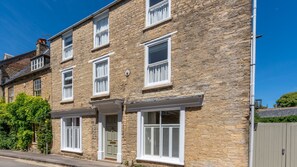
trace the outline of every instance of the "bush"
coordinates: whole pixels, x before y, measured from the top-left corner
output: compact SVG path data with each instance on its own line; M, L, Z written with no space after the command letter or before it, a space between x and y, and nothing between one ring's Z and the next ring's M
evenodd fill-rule
M27 150L32 143L33 131L33 125L38 125L37 134L37 141L38 149L43 153L46 149L47 142L49 151L50 149L52 138L51 126L50 115L50 107L48 102L39 97L29 96L23 93L17 96L15 101L6 105L3 101L0 101L0 149L10 149Z
M255 123L263 122L264 123L284 123L293 122L297 122L297 116L295 115L283 117L270 117L260 118L258 114L259 113L255 113Z

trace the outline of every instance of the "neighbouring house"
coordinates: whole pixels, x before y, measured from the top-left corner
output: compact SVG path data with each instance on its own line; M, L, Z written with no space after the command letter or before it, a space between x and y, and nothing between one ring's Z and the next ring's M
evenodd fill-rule
M273 108L261 109L257 110L257 112L259 116L259 117L263 118L276 117L281 117L292 116L297 115L297 107L288 107L286 108Z
M36 55L36 51L34 50L20 55L14 56L5 53L3 57L4 59L0 61L0 81L1 79L0 87L1 85L0 94L0 98L3 98L4 100L8 101L8 98L4 99L5 98L4 85L8 80L14 76L20 71L25 68L29 63L30 65L31 58L35 56Z
M2 97L4 97L5 101L9 103L14 101L17 95L21 93L25 93L32 96L40 96L50 102L51 98L51 81L50 58L50 51L45 39L38 39L36 45L36 50L17 56L11 57L0 62L1 68L2 77L2 82L1 86L3 92ZM32 138L33 143L32 148L31 146L32 151L37 151L36 140L38 139L35 132ZM38 128L33 124L33 131L36 132Z
M50 38L52 79L52 114L53 140L52 153L93 160L110 160L126 164L138 163L147 166L162 166L179 165L184 166L248 167L249 96L250 86L251 33L251 1L236 0L232 1L147 0L117 0L60 32Z

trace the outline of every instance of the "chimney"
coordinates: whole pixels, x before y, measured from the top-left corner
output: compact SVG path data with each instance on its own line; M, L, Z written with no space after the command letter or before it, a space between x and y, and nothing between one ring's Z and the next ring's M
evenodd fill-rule
M40 38L39 38L36 43L36 55L40 55L41 54L48 49L47 43L46 39Z

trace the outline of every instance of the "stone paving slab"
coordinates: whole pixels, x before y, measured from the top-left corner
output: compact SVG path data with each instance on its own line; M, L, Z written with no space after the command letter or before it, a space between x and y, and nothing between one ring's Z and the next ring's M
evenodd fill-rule
M0 156L7 157L22 159L34 161L47 163L60 165L64 166L77 167L122 167L122 165L117 163L108 162L96 161L85 160L74 158L64 156L60 155L56 155L52 154L46 155L36 153L26 152L17 151L5 150L0 150Z

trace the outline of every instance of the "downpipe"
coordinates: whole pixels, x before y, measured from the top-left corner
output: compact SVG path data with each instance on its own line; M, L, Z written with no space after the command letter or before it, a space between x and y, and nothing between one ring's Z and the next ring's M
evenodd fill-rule
M256 60L256 37L257 39L256 27L257 7L257 0L253 0L252 19L252 28L251 47L251 58L250 71L251 69L250 78L251 76L250 81L250 125L249 144L249 167L253 167L254 149L254 125L255 105L255 80Z

